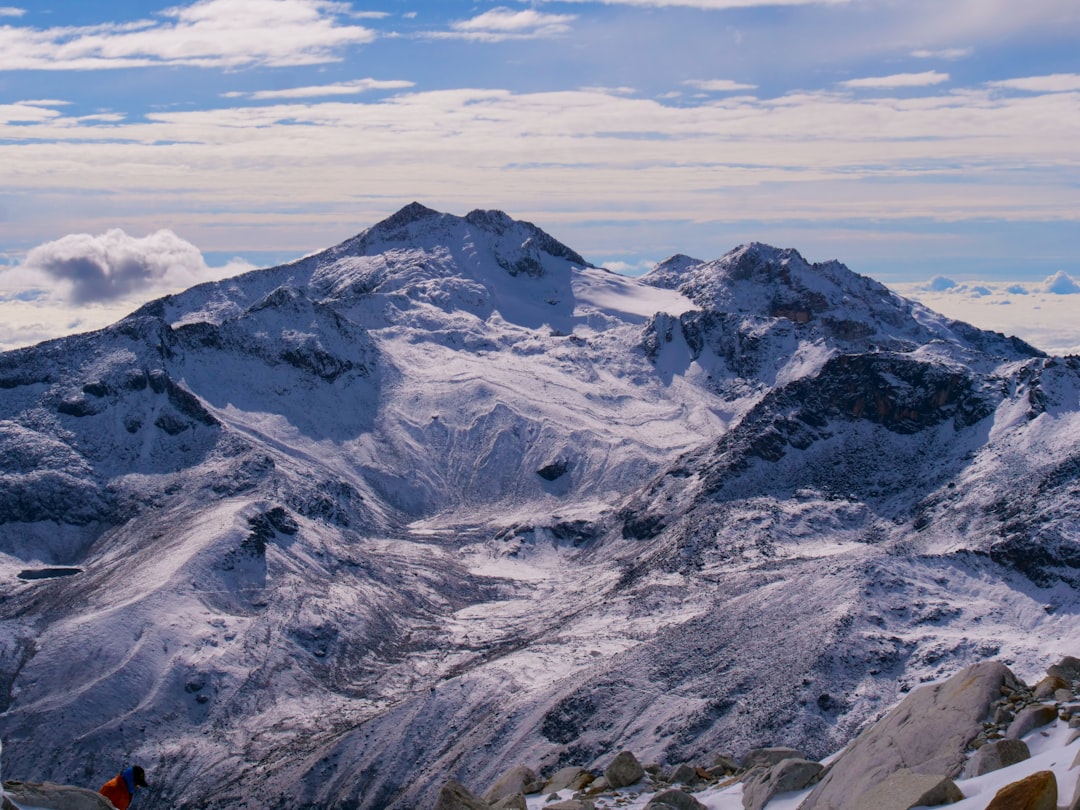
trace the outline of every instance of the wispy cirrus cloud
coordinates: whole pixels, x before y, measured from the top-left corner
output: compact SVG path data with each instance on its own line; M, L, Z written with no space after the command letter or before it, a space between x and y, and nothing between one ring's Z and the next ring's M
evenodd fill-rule
M918 73L903 73L855 79L839 82L842 86L850 88L889 89L932 86L946 82L950 79L950 74L937 71L927 71Z
M354 95L379 90L388 90L407 89L415 86L413 82L404 80L378 80L370 78L330 84L248 92L234 91L221 94L226 98L246 98L254 100L299 99L342 95Z
M174 65L228 68L319 64L338 60L345 47L373 42L377 35L371 29L341 21L352 10L348 4L326 0L276 0L272 3L253 3L248 0L199 0L193 3L164 10L155 18L123 23L45 28L10 25L0 27L0 70L89 70Z
M724 79L714 79L710 80L687 80L682 82L683 85L707 92L731 92L756 89L757 85L753 84L743 83L732 80Z
M915 58L924 59L939 59L951 61L968 58L974 53L974 49L969 47L967 48L944 48L935 50L927 49L920 49L912 51L910 55Z
M989 82L989 86L999 88L1041 93L1075 92L1080 90L1080 74L1050 74L1052 75L1036 76Z
M576 15L542 13L532 9L516 11L505 7L497 7L472 18L451 23L450 30L424 32L421 36L433 39L458 39L485 42L500 42L509 40L538 39L565 34L571 30L570 23L577 19Z

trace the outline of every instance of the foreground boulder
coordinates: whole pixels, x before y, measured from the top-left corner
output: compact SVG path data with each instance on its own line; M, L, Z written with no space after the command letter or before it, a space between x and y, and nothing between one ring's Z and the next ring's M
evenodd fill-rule
M100 794L94 791L77 787L46 782L41 783L9 781L3 783L4 798L12 800L16 805L57 810L115 810L112 804Z
M1000 789L988 805L985 810L1057 810L1057 799L1058 795L1056 779L1052 771L1040 771Z
M936 685L923 687L911 693L885 717L865 730L852 742L801 806L799 810L865 810L876 805L866 800L868 795L903 768L915 774L951 778L960 774L964 764L966 747L982 730L982 722L990 714L993 703L1001 696L1002 686L1014 690L1021 686L1008 668L998 662L981 662L965 668L948 680Z

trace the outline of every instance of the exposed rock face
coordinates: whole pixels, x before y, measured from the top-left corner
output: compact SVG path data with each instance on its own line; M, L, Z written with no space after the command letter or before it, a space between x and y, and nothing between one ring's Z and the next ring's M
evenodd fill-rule
M1001 788L987 806L985 810L1057 810L1058 793L1056 779L1052 771L1039 771L1023 779Z
M838 759L819 785L801 806L801 810L865 810L867 796L893 774L905 767L916 774L943 777L956 777L964 765L964 749L981 732L981 724L989 715L992 703L1000 696L1002 685L1019 685L1008 667L996 662L982 662L968 667L941 684L921 688L911 693L886 717L863 732Z

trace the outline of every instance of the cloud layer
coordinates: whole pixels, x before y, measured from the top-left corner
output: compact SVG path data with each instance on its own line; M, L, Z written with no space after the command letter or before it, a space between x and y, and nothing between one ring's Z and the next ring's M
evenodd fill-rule
M338 60L345 47L373 42L376 34L371 29L342 22L341 16L350 10L349 4L324 0L274 0L270 3L247 0L199 0L194 3L165 10L158 17L124 23L108 23L91 26L60 26L46 29L6 26L0 27L0 70L77 70L110 69L172 65L235 68L254 65L275 66L317 64Z

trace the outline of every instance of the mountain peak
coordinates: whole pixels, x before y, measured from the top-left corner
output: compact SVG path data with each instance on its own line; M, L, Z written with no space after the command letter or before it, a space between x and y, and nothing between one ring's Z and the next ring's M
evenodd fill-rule
M413 201L392 215L373 226L372 230L394 230L421 220L439 216L439 212L425 206L418 202Z

